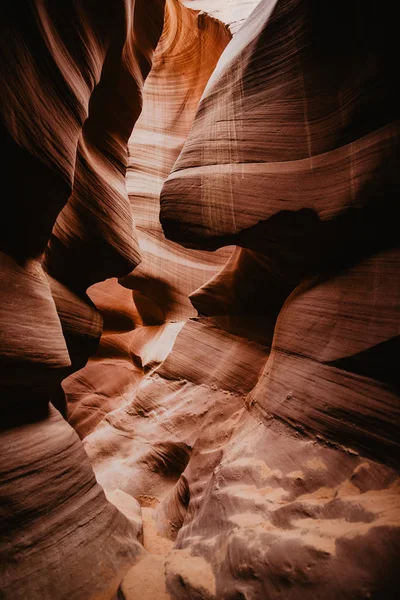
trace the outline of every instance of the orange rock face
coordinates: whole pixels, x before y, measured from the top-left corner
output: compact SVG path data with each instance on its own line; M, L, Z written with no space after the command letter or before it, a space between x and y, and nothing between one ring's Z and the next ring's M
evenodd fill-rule
M214 571L212 598L395 598L398 579L391 562L398 553L400 523L398 475L399 405L396 359L399 329L399 251L394 199L398 191L398 111L390 71L396 54L386 15L367 2L360 11L341 2L322 7L316 2L262 2L230 43L208 84L188 140L161 193L161 221L167 237L193 248L214 249L231 243L241 247L218 276L193 295L193 303L204 314L216 317L222 329L238 328L239 313L258 315L258 339L273 340L257 383L248 395L238 423L227 419L218 443L215 416L198 438L184 473L186 513L166 499L158 510L165 522L182 522L174 548L202 557ZM167 580L176 597L184 598L180 571L167 572ZM195 598L200 587L186 575L187 597ZM205 457L216 444L215 463ZM178 376L186 379L187 367L184 362Z
M202 13L184 8L177 0L166 3L163 32L155 53L152 68L143 89L143 111L136 124L128 143L129 157L127 176L127 186L132 212L141 250L142 262L133 272L118 281L114 279L92 286L88 293L104 317L104 331L97 354L83 370L70 377L64 384L69 402L70 421L82 437L88 434L106 414L129 401L144 375L150 373L167 355L180 328L188 317L197 315L187 296L220 271L231 251L223 250L211 255L207 252L193 252L165 239L159 220L159 198L162 185L180 152L192 124L200 97L221 53L232 37L222 23Z
M143 553L131 523L107 501L76 433L49 402L51 398L63 410L60 382L68 373L84 365L97 346L102 328L101 316L85 293L88 285L112 275L124 275L138 263L139 257L125 185L128 137L140 112L143 81L150 68L153 53L163 26L164 2L82 2L50 3L38 1L21 3L6 2L3 10L0 41L1 137L4 180L0 243L0 272L2 300L0 314L1 457L0 482L2 539L0 544L1 594L3 598L34 599L66 598L70 599L110 598L115 592L126 569Z
M399 590L400 524L398 339L400 274L396 198L399 191L399 97L396 79L398 57L395 17L371 0L361 3L290 0L189 0L50 3L35 0L20 7L7 0L0 34L0 61L4 204L0 232L0 383L2 394L0 434L1 596L6 599L141 600L395 600Z

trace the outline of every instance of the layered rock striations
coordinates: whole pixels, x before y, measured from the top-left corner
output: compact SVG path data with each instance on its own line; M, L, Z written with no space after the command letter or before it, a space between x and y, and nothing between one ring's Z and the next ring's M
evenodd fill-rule
M239 305L248 306L254 284L260 291L253 305L266 339L272 338L271 350L256 384L248 395L238 423L224 427L225 442L220 443L215 461L204 458L215 444L217 427L209 420L195 443L174 500L165 499L159 510L161 522L181 522L174 550L205 559L213 573L213 588L200 593L201 585L167 570L167 582L173 597L262 598L353 598L358 597L395 598L398 580L394 565L397 559L400 530L398 462L399 404L396 362L399 328L398 234L394 219L398 180L398 99L391 73L396 61L395 36L386 14L369 2L360 6L279 0L262 2L227 47L207 86L187 142L162 191L161 220L166 236L191 248L212 249L234 244L241 247L220 274L193 295L193 303L203 315L215 316L224 338L231 327L238 328ZM183 482L187 508L183 517L179 501ZM183 362L177 377L184 379L189 368Z
M0 312L1 458L1 592L3 598L66 598L71 599L110 598L117 589L123 574L143 551L128 520L107 500L96 479L78 436L49 401L64 409L66 404L59 384L66 375L85 364L89 355L95 351L102 329L101 316L86 294L87 286L112 275L125 275L140 261L125 184L128 139L141 107L141 92L163 24L164 2L87 2L44 2L4 3L1 25L0 54L3 197L0 235L2 304Z
M104 330L98 351L86 367L66 380L63 385L67 395L69 407L69 419L81 437L87 436L109 412L130 403L140 382L166 357L180 328L188 317L197 315L187 295L202 285L221 269L232 250L225 249L213 254L206 252L194 252L165 239L159 220L159 197L162 185L180 152L192 124L200 97L221 53L231 38L227 27L204 13L186 8L176 0L166 2L163 32L154 55L153 64L143 89L143 110L130 137L127 179L127 187L143 262L132 272L119 280L109 280L92 286L88 293L104 317Z
M387 429L398 421L394 359L398 326L398 232L394 224L398 139L396 96L389 74L394 59L393 42L386 25L386 18L368 4L360 18L356 9L347 13L346 25L339 29L340 5L324 10L297 2L262 2L228 48L208 85L188 141L163 190L161 218L166 234L188 246L214 247L237 242L246 257L250 251L265 257L259 267L271 281L263 309L268 313L291 294L279 314L274 340L274 354L256 390L252 393L250 402L287 421L298 403L310 412L301 425L327 437L349 436L343 421L358 426L353 432L354 442L377 458L394 458L398 451L395 431ZM235 281L228 291L223 272L212 283L195 294L195 303L203 312L212 311L214 297L235 293ZM318 379L318 371L328 386L324 386L330 425L320 425L314 411L316 391L307 380ZM356 393L368 399L351 409ZM338 35L340 54L332 43ZM344 48L353 58L349 62L344 56ZM268 406L262 399L268 389ZM375 429L381 423L382 436ZM287 368L292 376L283 375Z
M18 203L9 202L9 227L2 226L1 386L3 391L1 468L3 595L7 598L111 598L116 591L127 600L216 600L397 598L400 531L398 351L399 317L399 260L395 200L398 189L398 93L394 76L397 61L395 20L373 2L323 4L313 0L263 0L246 21L254 2L192 0L112 5L87 1L59 7L34 1L22 15L7 3L1 41L2 110L7 161L4 177ZM53 406L67 415L78 436ZM216 17L230 24L232 34Z

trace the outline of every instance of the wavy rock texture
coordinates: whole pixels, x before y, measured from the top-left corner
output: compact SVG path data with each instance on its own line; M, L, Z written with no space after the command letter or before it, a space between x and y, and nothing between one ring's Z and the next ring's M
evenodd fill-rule
M395 223L395 198L398 193L398 95L390 72L395 66L395 33L385 14L371 2L356 5L280 0L262 2L228 46L207 86L188 139L162 191L161 220L166 236L188 247L213 249L232 244L240 246L222 272L192 297L201 314L216 315L223 340L231 327L239 328L241 307L250 307L253 281L260 291L253 310L266 320L260 320L266 350L273 331L272 348L256 385L246 397L246 406L226 416L220 435L215 416L206 417L181 480L156 510L157 522L177 540L165 563L167 588L173 598L385 598L396 598L399 580L394 564L399 558L400 523L398 470L399 404L396 360L399 330L398 229ZM183 360L173 378L185 380L190 369ZM196 577L182 558L186 555L197 558Z
M125 571L143 551L136 538L136 529L104 496L76 433L49 403L51 397L62 410L66 407L59 381L73 370L82 367L97 347L102 328L101 316L85 292L88 286L107 277L126 274L140 261L125 184L128 139L141 107L141 92L163 24L164 2L69 2L60 4L38 1L20 3L6 2L2 9L0 48L2 173L5 189L0 233L2 306L0 311L1 393L1 539L0 550L2 598L35 599L66 598L70 599L109 598L114 594Z
M108 413L130 402L144 376L150 373L167 355L178 332L187 318L197 314L187 296L216 274L224 264L231 251L223 250L213 254L206 252L193 252L165 239L159 221L159 198L162 185L177 158L191 127L200 97L221 53L232 37L224 24L203 13L185 8L176 0L169 0L166 5L163 33L154 56L153 65L143 90L143 110L129 141L129 159L127 177L127 187L143 261L132 273L118 281L110 280L91 287L88 293L104 317L104 331L97 354L84 369L70 377L64 384L69 406L69 419L81 437L87 436Z
M400 544L398 320L399 255L394 203L398 188L398 92L394 75L397 64L395 19L372 2L323 4L315 0L264 0L246 22L245 17L256 2L185 0L186 7L210 11L237 32L212 72L231 35L215 18L167 0L164 27L143 92L143 111L125 148L140 107L140 91L162 24L163 5L136 3L134 14L127 3L103 11L88 1L54 9L39 1L17 22L14 8L7 6L1 78L16 83L5 88L3 104L10 190L22 160L30 181L17 189L23 211L12 204L9 228L2 228L2 289L7 290L0 313L4 400L2 471L3 521L9 523L2 552L6 598L111 598L129 565L117 596L130 600L394 599L398 597ZM65 410L60 378L64 380L69 418L85 446L47 400ZM39 39L48 59L38 64L32 56ZM31 202L32 183L41 190L37 213ZM104 329L96 355L79 372L98 342L103 319ZM35 76L13 69L14 61L28 65ZM129 161L127 183L131 209L124 190L124 164ZM34 93L22 95L28 78ZM66 93L56 73L68 83Z
M163 190L161 217L166 233L187 245L213 247L234 242L264 257L265 276L280 278L280 290L272 289L273 310L296 287L281 311L275 331L273 354L250 402L288 422L301 405L302 423L294 415L292 421L336 440L341 429L345 439L349 434L343 421L358 427L353 442L377 457L395 457L398 449L395 436L398 414L393 358L398 332L398 232L393 223L399 129L390 74L393 41L386 31L386 18L368 4L359 25L357 13L349 12L340 43L354 58L350 63L334 53L329 29L321 35L320 9L297 2L263 2L232 42L208 85L188 141ZM196 304L205 313L216 295L227 295L223 273L195 297ZM330 422L322 425L314 410L318 376L325 381L326 408L320 408ZM340 5L322 14L325 20L337 28ZM361 398L353 411L356 389ZM279 39L288 40L282 48L274 42ZM269 297L264 307L266 312L271 311ZM263 399L268 388L268 403ZM379 421L382 433L375 430ZM242 202L247 189L248 201Z

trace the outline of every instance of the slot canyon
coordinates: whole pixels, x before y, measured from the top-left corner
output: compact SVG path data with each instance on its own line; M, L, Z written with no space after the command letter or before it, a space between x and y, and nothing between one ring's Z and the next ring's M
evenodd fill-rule
M394 5L370 0L3 0L0 12L0 115L2 207L0 222L0 599L8 600L397 600L400 596L400 263L398 207L400 187L400 96L394 75L400 63Z

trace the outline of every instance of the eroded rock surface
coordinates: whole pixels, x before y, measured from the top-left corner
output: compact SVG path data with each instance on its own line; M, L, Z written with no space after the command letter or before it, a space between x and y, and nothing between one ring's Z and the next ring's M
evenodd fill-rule
M231 243L242 247L217 277L193 295L193 302L203 314L217 315L221 328L237 327L240 305L246 306L252 285L259 286L258 300L253 306L266 337L273 331L272 346L257 384L248 395L241 417L214 463L203 458L217 438L214 422L206 421L183 474L187 513L166 498L158 511L169 521L181 522L174 549L205 559L204 578L210 564L216 581L207 591L174 570L166 576L172 597L263 598L395 598L398 584L393 558L399 556L400 523L398 478L399 390L396 362L399 329L398 230L394 223L395 199L398 193L398 99L390 73L397 55L387 18L371 1L360 8L339 2L322 7L318 2L263 1L227 47L207 86L188 140L162 191L161 219L166 235L188 247L214 249ZM178 375L185 379L186 364ZM179 486L175 498L183 497Z
M395 206L398 187L399 100L395 76L398 56L394 17L371 1L360 3L289 0L263 0L246 21L256 2L192 0L166 0L165 11L161 3L121 3L121 13L104 2L104 13L89 2L52 10L38 1L19 24L13 7L6 11L14 38L3 36L5 81L14 57L28 65L26 80L17 69L4 95L5 142L10 167L5 175L15 193L15 173L23 162L30 181L17 189L23 210L15 202L2 238L2 377L4 399L2 477L6 598L111 598L121 582L117 597L132 600L397 599L400 544L398 322L399 256ZM34 82L25 103L37 110L31 120L15 99L30 79ZM36 34L52 65L49 73L35 62ZM67 36L62 26L70 10L77 30ZM84 444L49 403L49 397L67 416ZM42 192L34 211L30 202L32 185ZM143 111L140 117L140 88L153 60L143 91ZM67 407L59 382L64 378ZM128 198L124 185L126 161Z
M0 270L2 299L0 312L1 460L1 537L0 550L2 599L109 599L116 592L122 577L143 551L128 520L106 498L76 433L49 401L65 409L60 383L65 376L84 365L97 346L102 330L101 316L85 292L89 285L106 277L124 275L138 263L139 256L125 184L127 142L141 108L141 92L163 24L164 2L72 2L58 3L37 1L18 3L5 1L2 11L0 45L2 179L3 195L0 235Z
M97 354L86 367L65 381L64 386L68 399L70 421L82 437L86 436L109 412L129 402L142 379L166 358L178 332L187 318L197 314L187 296L216 274L223 266L232 251L224 249L214 254L189 250L165 239L159 220L159 198L162 185L180 152L192 124L200 97L221 53L232 37L224 23L196 10L187 9L177 0L167 0L165 12L164 29L155 53L152 68L143 89L143 109L129 141L129 157L127 177L127 188L143 261L133 272L117 281L113 279L92 286L88 293L104 317L104 331Z

